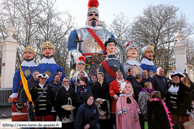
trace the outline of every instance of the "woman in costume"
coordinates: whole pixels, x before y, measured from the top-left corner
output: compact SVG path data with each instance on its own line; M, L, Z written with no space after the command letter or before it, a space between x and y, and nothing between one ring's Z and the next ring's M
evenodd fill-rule
M110 114L110 105L109 101L110 97L109 92L109 87L108 82L107 84L104 80L104 73L100 72L97 74L98 80L98 81L94 83L93 87L92 88L92 92L94 96L95 101L94 101L96 104L98 108L100 116L99 117L99 122L101 126L101 129L107 128L105 129L109 128L109 126L110 120L109 122Z
M187 113L187 111L191 112L191 103L190 94L191 94L193 90L193 86L187 87L189 86L184 85L181 80L181 77L185 77L185 75L183 73L183 69L178 69L171 73L170 72L170 77L172 78L171 82L169 85L166 96L166 103L169 109L171 118L172 120L173 125L174 123L173 129L180 129L178 128L184 129L183 124L184 123L187 121L189 121L189 116Z
M131 85L131 83L127 82L125 86L126 87L121 87L122 94L120 94L120 96L116 104L116 123L117 129L141 129L140 124L139 117L138 113L140 113L140 111L139 107L137 103L133 98L133 89Z
M169 113L169 112L164 102L161 97L161 95L159 91L155 91L151 93L151 98L148 102L147 106L148 110L148 128L151 129L172 129L173 124L171 123L171 119L168 113Z
M73 128L74 120L73 111L64 110L64 109L60 107L69 103L70 104L72 104L72 106L75 106L75 98L76 98L74 90L69 84L70 84L69 78L66 78L66 76L63 80L62 85L62 87L60 87L57 93L56 100L56 113L57 115L56 120L58 121L62 121L62 126L64 129L69 128Z
M89 94L86 96L85 103L82 104L79 108L75 119L74 128L77 129L100 129L100 126L98 122L99 116L98 108L97 107L95 103L94 102L94 96L91 94Z

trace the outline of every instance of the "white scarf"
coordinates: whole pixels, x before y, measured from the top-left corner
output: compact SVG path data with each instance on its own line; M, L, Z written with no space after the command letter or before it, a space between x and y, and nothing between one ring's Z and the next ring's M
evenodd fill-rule
M177 93L179 90L179 86L177 86L171 85L171 87L167 90L172 93Z
M141 62L141 64L144 64L152 66L154 65L153 62L145 58L143 58Z
M56 64L55 60L53 59L55 58L48 58L50 59L43 57L39 63L40 64Z
M127 60L127 63L131 65L141 66L140 65L140 63L135 60Z
M43 87L44 85L39 84L39 85L43 90Z
M30 67L36 67L36 66L33 60L28 62L29 61L24 60L21 65L21 66Z

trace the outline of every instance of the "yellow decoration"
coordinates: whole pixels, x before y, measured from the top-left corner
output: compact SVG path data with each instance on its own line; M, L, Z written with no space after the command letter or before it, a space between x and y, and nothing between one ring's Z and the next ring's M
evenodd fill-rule
M149 76L152 76L154 74L152 70L149 71Z
M35 52L33 48L29 46L28 46L22 51L24 52L29 51L35 54Z
M54 48L53 49L55 52L55 48L53 44L48 41L46 41L42 46L41 50L42 52L43 48L48 47Z
M133 75L135 75L141 72L140 71L135 65L132 69L133 69Z
M29 67L28 69L24 71L24 74L26 77L31 75L32 74L30 70L29 71Z
M34 104L32 100L31 94L30 94L27 81L25 77L21 68L21 65L20 67L20 74L23 86L24 89L29 101L32 102L33 107L34 105ZM35 110L32 111L35 112Z
M144 53L151 50L152 51L154 51L154 49L150 44L143 53Z
M50 77L49 78L52 76L50 71L48 70L43 73L46 74Z

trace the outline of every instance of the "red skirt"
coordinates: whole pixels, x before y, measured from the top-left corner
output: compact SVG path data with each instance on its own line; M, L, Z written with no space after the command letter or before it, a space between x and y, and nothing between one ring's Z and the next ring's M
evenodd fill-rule
M182 123L181 124L182 126L185 122L189 121L189 117L185 116L178 116L170 113L170 114L172 121L170 121L174 124Z

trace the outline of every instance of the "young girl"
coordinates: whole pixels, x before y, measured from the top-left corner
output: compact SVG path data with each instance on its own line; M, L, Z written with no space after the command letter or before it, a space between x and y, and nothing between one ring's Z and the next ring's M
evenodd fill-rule
M172 128L173 124L171 123L171 119L168 113L169 113L169 112L164 102L161 98L161 95L159 91L155 91L151 93L151 97L147 104L148 116L148 128L151 129L174 129Z
M152 83L150 82L145 82L144 85L144 87L140 93L139 92L138 99L138 105L139 105L142 117L141 120L142 118L142 124L144 124L144 129L147 129L147 125L148 127L147 122L147 102L150 98L151 93L154 91L153 86L152 88Z
M140 110L138 105L132 95L133 95L133 89L131 85L131 83L127 82L125 86L126 87L121 87L122 95L121 93L116 104L116 123L117 129L141 129L139 121L139 116L138 114Z

